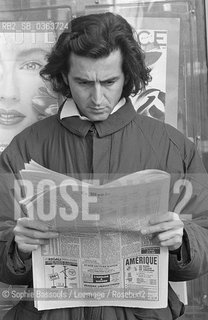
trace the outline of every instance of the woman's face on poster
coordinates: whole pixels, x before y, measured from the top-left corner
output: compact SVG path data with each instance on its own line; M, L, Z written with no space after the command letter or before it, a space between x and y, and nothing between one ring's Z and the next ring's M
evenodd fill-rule
M8 144L14 136L28 126L38 120L38 113L32 106L32 98L38 94L38 89L43 86L43 82L39 75L39 71L46 62L45 57L47 53L50 49L54 39L52 39L51 34L39 33L12 33L6 32L8 33L0 33L0 144Z

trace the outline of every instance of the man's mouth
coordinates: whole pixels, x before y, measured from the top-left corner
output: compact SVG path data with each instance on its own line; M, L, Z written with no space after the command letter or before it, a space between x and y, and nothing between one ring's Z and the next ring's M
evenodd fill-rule
M90 108L92 112L98 113L102 113L105 109L105 107L98 106L94 106Z
M12 109L13 110L8 110L8 111L4 109L0 108L0 124L7 126L14 125L22 121L26 116L23 114L17 111Z

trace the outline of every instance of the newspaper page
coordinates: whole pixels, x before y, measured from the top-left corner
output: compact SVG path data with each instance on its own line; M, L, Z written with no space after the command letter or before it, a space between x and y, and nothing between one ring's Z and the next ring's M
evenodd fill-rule
M170 177L168 173L158 170L146 170L128 175L112 182L101 186L94 186L66 176L58 174L33 163L21 171L21 175L25 182L32 180L35 187L32 192L28 191L26 197L21 202L25 207L29 216L35 219L41 219L50 223L51 228L59 231L59 238L50 240L49 244L42 246L33 253L33 274L35 305L39 310L84 306L119 306L149 308L162 308L167 306L168 276L168 249L153 245L149 236L142 236L140 232L141 227L147 225L151 214L158 215L168 211L168 202ZM54 184L46 190L37 187L42 180L46 181L53 176ZM43 210L43 201L48 211L40 217L38 213L41 205ZM50 216L50 220L45 219ZM55 198L55 202L51 201Z

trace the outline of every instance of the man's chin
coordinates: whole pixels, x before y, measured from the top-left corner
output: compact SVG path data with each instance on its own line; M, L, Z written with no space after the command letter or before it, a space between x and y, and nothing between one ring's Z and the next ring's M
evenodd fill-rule
M109 114L101 114L103 115L99 114L101 115L92 115L89 117L87 118L91 119L89 120L94 122L98 121L102 121L106 120L109 116Z

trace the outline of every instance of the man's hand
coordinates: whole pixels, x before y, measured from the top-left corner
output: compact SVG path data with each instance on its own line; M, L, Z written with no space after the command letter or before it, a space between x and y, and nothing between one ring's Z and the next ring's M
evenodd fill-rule
M50 231L50 230L49 226L44 223L44 222L24 217L25 218L19 218L15 227L13 231L15 236L15 238L14 239L17 245L19 253L22 258L26 258L30 255L32 251L37 249L39 245L47 244L49 240L49 239L56 238L58 237L58 233Z
M169 251L172 251L178 249L182 244L183 232L184 224L180 219L178 214L174 212L169 212L165 214L158 217L151 217L149 221L149 225L141 229L141 233L144 235L152 235L152 241L160 245L160 246L164 246L168 247Z

